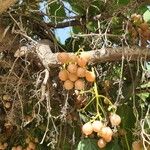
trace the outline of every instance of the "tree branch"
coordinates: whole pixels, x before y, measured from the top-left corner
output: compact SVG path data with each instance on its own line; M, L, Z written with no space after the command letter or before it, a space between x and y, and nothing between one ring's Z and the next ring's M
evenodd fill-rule
M16 4L14 3L18 0L0 0L0 14L1 14L5 11L11 6L14 4Z
M47 26L51 28L63 28L71 26L82 26L86 24L86 20L85 16L76 16L76 18L75 19L64 22L62 22L55 24L51 22L46 24L48 25ZM89 18L89 21L95 21L101 19L102 19L102 15L100 14L98 15L97 15L93 17Z
M130 48L126 47L122 48L123 47L118 47L116 48L109 48L94 50L83 52L81 52L81 56L87 56L90 58L89 63L97 63L97 62L101 63L108 62L112 62L121 61L123 56L125 60L132 61L140 60L141 61L146 60L150 60L150 49L148 48L134 47ZM60 65L60 64L57 59L57 55L60 53L52 53L51 48L51 46L48 40L42 40L38 43L40 44L37 44L36 49L37 56L39 57L42 63L46 68ZM70 54L72 53L67 53Z

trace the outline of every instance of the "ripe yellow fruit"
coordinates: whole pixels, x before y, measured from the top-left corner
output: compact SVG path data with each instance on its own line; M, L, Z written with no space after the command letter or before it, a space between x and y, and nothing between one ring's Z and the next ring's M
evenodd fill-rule
M87 61L88 62L90 60L91 56L91 54L86 52L82 52L80 55L81 58L85 58Z
M67 90L71 90L74 86L73 82L69 80L66 80L64 83L64 88Z
M103 126L104 126L102 122L98 120L97 120L92 123L93 131L96 132L100 132Z
M101 130L101 136L105 141L110 142L112 138L113 133L110 127L103 127Z
M81 57L79 56L77 60L78 65L81 67L85 67L86 66L88 61L87 58L83 57Z
M36 146L33 142L29 142L28 147L31 149L35 150Z
M11 106L11 103L10 102L6 102L5 105L5 106L8 110Z
M75 74L69 73L68 76L69 80L73 82L75 82L78 78L79 77Z
M66 81L68 78L68 71L66 70L62 70L58 73L60 74L58 75L60 80L62 81Z
M104 139L102 138L100 139L99 139L97 143L99 148L104 148L106 145L106 143Z
M92 134L93 130L92 125L90 122L85 123L82 127L82 132L87 136L91 134Z
M67 70L71 73L76 74L77 70L77 65L75 64L69 64L67 68Z
M78 67L77 70L77 76L80 77L85 77L86 72L86 68Z
M0 150L4 150L5 149L4 145L1 144L0 146Z
M85 77L88 82L94 82L96 78L95 73L90 71L86 71Z
M25 139L25 142L28 144L30 142L30 138L29 137Z
M28 147L27 146L25 150L33 150L31 149Z
M114 126L118 126L121 122L121 117L119 115L115 114L111 114L109 118L110 118L111 125Z
M8 147L8 143L4 143L3 145L5 149Z
M3 99L4 101L8 101L12 99L11 98L10 95L3 95Z
M58 61L62 63L63 64L68 63L70 58L69 59L69 54L65 52L61 52L63 53L59 53L57 56Z
M107 136L109 137L105 137L104 139L106 142L110 142L112 140L112 136Z
M75 89L78 90L83 90L85 88L85 84L83 80L82 79L78 79L75 83Z
M22 150L23 149L21 145L20 145L16 147L16 150Z
M35 138L34 141L36 143L40 142L39 141L38 138Z
M142 143L139 139L138 141L134 141L132 144L132 146L133 150L142 150L143 148Z
M74 63L78 62L77 61L77 56L74 54L70 54L69 57L70 58L69 62Z
M10 150L17 150L16 147L12 147L12 149Z

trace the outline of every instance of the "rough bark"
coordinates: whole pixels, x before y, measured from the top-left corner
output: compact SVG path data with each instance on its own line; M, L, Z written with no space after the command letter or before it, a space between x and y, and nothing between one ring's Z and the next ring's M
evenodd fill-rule
M94 50L83 52L81 52L81 56L85 56L90 58L89 64L90 63L97 63L112 62L121 61L122 59L123 58L129 61L135 61L139 60L141 61L146 60L150 60L150 50L149 48L133 47L129 48L129 47L118 47L114 48L109 48ZM41 61L41 62L45 68L54 67L59 66L60 64L57 59L57 55L60 53L52 53L51 49L51 45L48 40L42 40L38 42L35 48L35 53L36 51L37 56ZM31 52L30 49L29 52ZM19 54L18 57L20 57ZM67 53L70 54L72 53Z

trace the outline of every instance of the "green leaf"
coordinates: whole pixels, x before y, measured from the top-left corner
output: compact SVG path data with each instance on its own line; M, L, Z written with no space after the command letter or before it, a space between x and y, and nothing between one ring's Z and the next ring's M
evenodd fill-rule
M84 139L82 139L79 143L76 150L99 150L99 148L97 144L97 140L88 138Z
M147 10L143 15L143 17L146 22L150 22L150 10Z
M52 2L51 2L48 7L49 8L48 12L50 15L51 17L52 15L51 20L56 22L61 21L63 21L66 15L66 13L63 5L56 1Z
M95 27L93 23L94 22L88 22L86 25L87 29L90 31L95 32Z
M122 149L118 142L118 139L115 139L114 141L108 144L107 145L105 149L106 150L122 150Z
M72 10L82 15L86 13L86 11L83 7L80 1L76 0L64 0L67 2L71 5Z
M150 95L147 91L146 93L141 93L136 95L139 96L145 103L145 101L149 96Z
M135 126L135 122L136 120L134 114L133 109L131 105L131 104L129 105L123 105L119 108L118 109L117 115L118 113L122 119L122 121L121 125L122 129L125 129L126 133L126 139L122 138L123 146L124 147L127 149L127 143L128 141L128 144L131 148L133 136L132 134L132 130ZM127 138L127 141L126 140Z

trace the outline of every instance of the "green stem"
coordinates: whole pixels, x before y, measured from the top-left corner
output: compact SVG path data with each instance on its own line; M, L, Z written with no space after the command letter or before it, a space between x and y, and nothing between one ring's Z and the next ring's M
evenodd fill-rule
M125 139L127 147L128 150L130 150L129 144L127 138L126 134L125 136Z
M93 97L84 108L83 108L78 111L82 111L86 109L91 103L95 98L96 97Z

